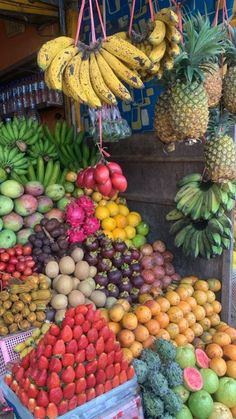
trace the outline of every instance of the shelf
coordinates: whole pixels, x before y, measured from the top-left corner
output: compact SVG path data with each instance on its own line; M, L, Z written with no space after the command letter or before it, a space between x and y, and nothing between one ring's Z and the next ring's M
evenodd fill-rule
M60 104L54 103L45 102L35 106L35 109L38 111L43 110L49 108L63 108L63 104ZM0 114L0 117L4 119L13 117L15 113L15 111L7 114ZM27 111L30 110L30 107L28 107L23 109Z

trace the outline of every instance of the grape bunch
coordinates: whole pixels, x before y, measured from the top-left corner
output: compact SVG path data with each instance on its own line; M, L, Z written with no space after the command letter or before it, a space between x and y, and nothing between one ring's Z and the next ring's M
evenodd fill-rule
M47 263L51 260L57 260L66 254L69 247L67 232L67 226L63 223L54 218L49 220L44 217L34 228L34 233L30 235L29 240L32 247L32 253L33 257L36 262L36 269L40 272L44 272L44 268Z

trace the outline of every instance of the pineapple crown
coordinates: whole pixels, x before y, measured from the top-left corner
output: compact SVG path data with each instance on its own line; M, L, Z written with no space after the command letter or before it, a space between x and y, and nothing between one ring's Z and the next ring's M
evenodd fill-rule
M216 108L211 110L210 109L210 113L208 127L206 135L207 139L211 139L220 138L224 136L225 135L230 134L232 129L236 122L236 115L231 114L231 113L224 109Z
M236 65L236 28L231 26L228 26L229 38L227 41L225 51L226 62L230 65Z

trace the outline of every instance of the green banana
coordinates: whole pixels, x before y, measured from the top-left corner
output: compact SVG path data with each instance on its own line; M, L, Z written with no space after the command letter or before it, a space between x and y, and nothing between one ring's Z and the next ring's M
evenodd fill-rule
M202 175L198 173L195 173L187 175L181 179L178 183L178 186L181 187L189 183L190 182L201 182L202 180Z
M59 175L61 170L60 164L58 161L54 163L53 171L48 183L47 186L49 186L53 184L57 183Z
M46 167L43 183L44 186L47 187L49 182L52 175L53 170L54 166L53 160L49 160Z
M173 210L169 212L166 216L166 220L169 221L176 221L182 219L184 216L184 214L180 211L176 209L173 209Z
M45 169L44 162L42 158L43 157L38 157L37 164L37 178L39 182L43 184L44 179L44 175Z

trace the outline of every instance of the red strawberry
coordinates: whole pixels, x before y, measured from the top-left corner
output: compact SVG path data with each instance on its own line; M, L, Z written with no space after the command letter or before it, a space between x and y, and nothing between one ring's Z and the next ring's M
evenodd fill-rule
M77 396L75 395L69 400L68 409L69 410L74 410L77 406Z
M58 412L59 416L61 416L67 412L68 410L68 401L64 400L62 401L61 402L58 407Z
M78 305L75 309L75 313L77 314L81 314L86 315L88 310L88 307L85 305Z
M52 346L50 345L46 345L45 350L44 348L43 355L48 358L49 358L51 357L53 352L52 350ZM58 344L56 342L56 345L55 346ZM55 347L53 348L55 349Z
M62 361L62 365L65 367L71 365L69 366L73 366L75 362L75 358L74 354L70 353L67 353L63 355Z
M47 407L49 403L48 394L46 391L42 390L40 390L37 396L36 401L36 402L38 406Z
M47 382L47 386L49 390L53 388L56 388L60 386L60 380L59 376L56 372L52 372L48 377Z
M89 374L91 375L87 376L86 382L87 380L87 388L92 388L94 387L96 383L96 379L94 375L95 374Z
M98 338L98 333L96 329L93 328L89 330L87 334L88 341L91 343L97 342Z
M114 363L115 353L116 352L112 351L111 352L107 354L107 365L115 364Z
M65 344L63 340L59 339L56 343L54 347L53 348L53 355L61 355L65 354Z
M94 388L91 388L87 390L86 393L87 398L87 402L95 398L96 397L96 393Z
M65 383L69 383L73 382L75 378L75 374L74 370L71 366L67 366L69 367L66 367L63 371L61 375L61 380Z
M77 380L76 383L76 390L75 390L77 394L79 394L84 391L85 391L87 386L86 380L85 378L81 378Z
M36 400L34 398L30 398L28 401L28 403L27 407L30 412L33 413L36 407Z
M135 374L135 373L134 369L132 365L130 365L127 370L126 372L127 374L127 379L129 380L133 378Z
M109 340L110 335L110 331L108 327L108 326L105 325L99 332L99 337L102 336L105 342L108 338Z
M91 362L89 362L87 363L85 368L87 376L88 375L96 372L97 368L97 364L98 364L96 360L95 360Z
M120 350L119 350L115 352L114 361L117 362L121 362L123 358L123 352L121 348Z
M11 388L13 391L14 392L17 394L19 390L19 386L16 380L13 380L11 384Z
M86 403L87 399L87 397L85 393L84 392L79 394L78 393L77 400L77 405L80 406Z
M90 329L91 327L91 323L87 320L86 319L82 325L83 332L87 334L87 333Z
M46 415L46 411L44 407L40 406L42 407L36 406L34 412L34 418L39 419L45 419Z
M106 380L106 375L103 369L99 369L96 373L95 375L96 379L96 383L99 384L104 384Z
M73 339L68 343L66 345L66 353L73 353L73 354L77 353L78 349L78 345L75 339Z
M26 371L27 367L28 369L30 365L30 354L28 353L21 361L21 365Z
M73 330L73 338L77 340L78 341L82 335L83 333L82 327L80 325L76 325Z
M45 344L54 346L56 342L57 338L49 333L50 332L47 332L44 337L44 342Z
M36 398L38 393L38 390L34 384L30 384L28 390L28 392L27 393L29 398Z
M60 339L62 339L66 344L66 342L70 342L73 336L73 334L72 330L70 326L67 325L63 327L60 333Z
M46 417L49 419L56 419L58 416L58 411L57 407L55 403L49 403L49 404L46 411Z
M48 369L49 363L48 359L44 356L42 355L39 359L37 363L38 368L41 370L46 369Z
M112 384L110 380L109 380L105 382L104 388L105 392L107 392L111 390L112 388Z
M75 325L82 325L84 323L85 319L83 315L84 314L78 313L80 314L76 314L75 317Z
M17 363L13 364L12 369L12 373L14 377L15 375L18 371L20 369L20 365L18 361Z
M98 384L95 388L96 395L97 397L103 394L104 392L104 385L102 384Z
M64 327L68 325L69 327L73 328L73 327L75 323L75 322L74 318L68 317L64 318L64 319L62 323L62 327Z
M93 327L97 330L99 331L100 330L106 325L106 323L105 319L101 319L97 320L97 321L93 323Z
M67 384L66 384L64 388L63 389L63 398L69 400L74 396L75 392L75 390L76 386L74 382L72 382Z
M83 363L79 363L76 368L75 371L75 377L78 379L84 377L85 377L85 367Z
M52 371L56 372L57 373L61 371L62 369L62 365L61 361L57 358L51 358L50 362L49 363L49 370Z
M127 360L123 359L121 362L121 370L125 370L125 372L128 368L128 364L129 365Z
M116 363L114 366L114 374L117 375L119 374L121 370L121 366L120 363Z
M127 375L125 370L123 370L119 375L119 377L120 385L126 382L127 380Z
M26 378L25 381L24 385L24 389L27 393L29 388L29 387L31 383L30 382L29 378Z
M50 328L50 334L54 336L58 336L60 332L60 329L58 325L54 324L52 324Z
M40 341L37 347L37 351L36 354L37 352L37 357L39 357L44 354L45 346L43 341ZM34 351L31 351L30 356L34 355L31 353Z
M96 359L96 351L93 344L91 343L87 346L86 351L86 360L89 361L94 361L92 360Z
M99 355L98 360L98 368L101 369L99 368L104 369L107 365L107 354L103 353Z
M117 341L115 341L114 344L114 350L115 352L121 349L120 343Z
M25 389L21 389L21 392L19 392L19 397L21 402L24 406L28 406L29 399L25 391L23 390Z
M24 373L25 371L23 367L20 367L16 373L15 375L15 379L19 382L24 376Z
M81 349L83 350L79 350L75 355L75 361L76 363L80 363L85 361L85 349Z
M104 341L103 337L99 337L96 343L95 347L97 355L100 355L103 351L104 353L104 346L105 348Z
M63 398L63 393L61 388L59 386L58 388L54 388L49 391L49 401L55 403L57 406Z
M95 322L101 319L101 314L100 310L96 310L94 313L94 322Z
M36 376L35 380L35 384L39 387L44 387L46 385L47 379L47 370L45 369L43 370L38 370L37 376Z
M83 334L80 339L78 343L78 348L79 350L84 349L88 346L88 341L87 337Z
M87 306L89 307L89 309L86 315L86 320L87 320L92 323L94 322L95 311L94 310L92 306L93 305L89 306L91 305Z
M40 372L36 369L34 369L34 370L30 372L30 377L31 377L34 382L38 376L38 372Z
M109 353L114 350L114 339L111 337L107 339L105 343L105 347L104 352Z
M112 388L115 388L119 386L120 384L119 375L115 375L113 379L112 380Z
M110 380L114 377L114 367L113 365L109 365L108 367L107 365L105 372L106 372L106 376L107 380L111 379Z
M75 309L76 308L73 307L69 308L66 312L66 318L70 318L68 317L74 318L75 316Z

